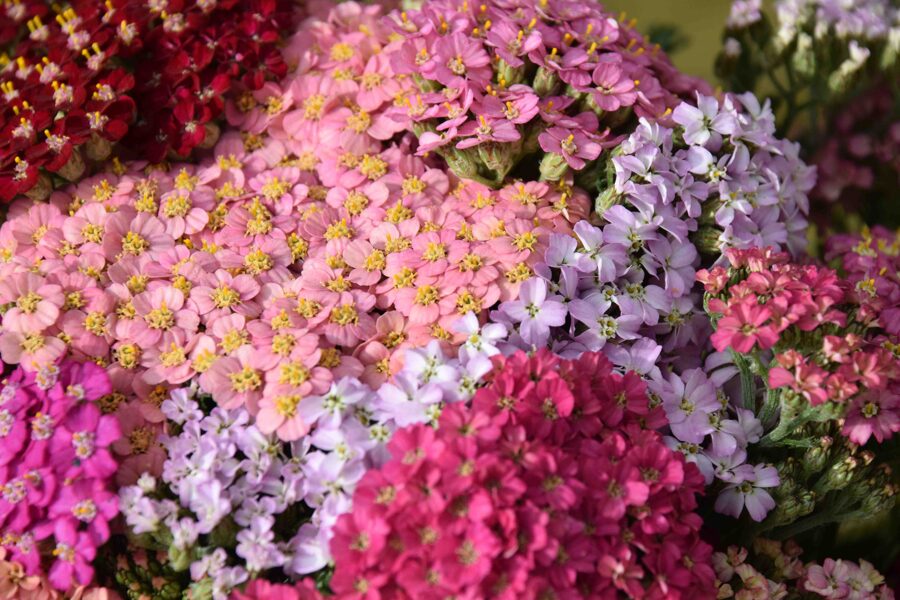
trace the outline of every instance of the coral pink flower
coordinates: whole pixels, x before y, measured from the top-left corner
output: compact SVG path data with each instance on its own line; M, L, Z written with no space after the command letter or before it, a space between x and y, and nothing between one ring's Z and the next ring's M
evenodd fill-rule
M847 414L842 432L856 444L863 445L873 436L880 443L892 437L894 433L900 432L900 391L894 389L873 391L862 395L854 400Z
M274 433L283 441L294 441L303 437L310 430L310 425L303 420L298 408L305 395L300 388L284 385L268 387L265 394L259 404L259 411L256 416L256 424L262 432L267 434ZM311 388L307 383L306 388Z
M252 415L258 411L258 403L262 396L264 364L250 346L244 346L235 351L233 355L220 358L200 378L200 383L203 390L212 395L219 406L229 409L245 406Z
M761 349L771 348L778 341L778 333L769 325L765 325L772 315L770 308L756 304L755 297L731 306L725 316L718 321L716 331L710 339L717 350L722 351L729 347L738 352L744 353L749 352L758 342Z

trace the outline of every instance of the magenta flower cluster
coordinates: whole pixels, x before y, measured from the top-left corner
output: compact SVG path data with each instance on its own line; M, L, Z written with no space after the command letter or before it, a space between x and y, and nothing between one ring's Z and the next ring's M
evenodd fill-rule
M111 391L109 379L104 370L90 363L64 362L60 365L48 364L35 373L20 368L4 381L0 396L0 542L10 555L8 559L22 565L27 575L46 575L54 588L65 591L76 585L87 585L93 581L94 569L92 565L98 547L110 538L110 522L119 512L117 495L110 489L111 479L117 468L109 447L121 434L115 417L102 414L96 402Z
M665 446L658 434L642 427L661 423L661 408L652 406L641 379L633 373L617 375L603 354L589 353L574 361L564 361L543 349L532 356L520 352L498 362L487 386L475 393L471 406L452 404L442 412L437 429L420 424L398 431L388 446L392 458L383 466L365 474L354 495L354 510L338 519L332 546L336 564L331 586L340 597L450 597L540 598L544 593L576 598L585 593L598 597L715 597L715 579L710 563L711 547L699 539L700 520L693 511L703 483L699 471Z

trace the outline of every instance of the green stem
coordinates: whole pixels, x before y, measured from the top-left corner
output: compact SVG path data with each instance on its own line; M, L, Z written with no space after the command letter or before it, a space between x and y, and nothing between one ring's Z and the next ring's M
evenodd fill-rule
M747 358L741 354L731 350L732 358L740 373L741 387L741 406L756 413L756 387L755 376L751 370L751 365Z

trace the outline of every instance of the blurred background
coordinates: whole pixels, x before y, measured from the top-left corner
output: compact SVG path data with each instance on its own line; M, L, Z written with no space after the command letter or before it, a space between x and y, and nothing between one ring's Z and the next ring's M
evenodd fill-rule
M731 5L730 0L602 0L603 4L612 11L625 11L628 18L638 18L636 28L644 34L654 34L657 27L672 25L677 26L678 46L670 55L676 66L687 73L702 77L712 82L716 82L713 71L714 59L721 45L721 33ZM651 35L658 42L667 45L661 36Z

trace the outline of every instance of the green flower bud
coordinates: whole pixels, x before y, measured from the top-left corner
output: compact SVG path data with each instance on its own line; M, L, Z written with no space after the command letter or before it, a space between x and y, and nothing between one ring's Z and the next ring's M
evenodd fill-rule
M506 86L522 83L525 79L525 69L524 65L519 67L512 67L502 59L500 59L495 66L498 81L505 81Z
M855 81L857 74L868 59L870 55L869 49L861 46L851 46L850 51L850 56L828 77L828 85L830 90L837 94L842 95L847 92Z
M881 69L885 71L891 70L897 63L900 56L900 27L895 27L889 30L886 44L883 51L881 59Z
M478 179L478 165L473 154L466 150L459 150L452 147L447 149L442 149L441 153L445 159L450 169L459 177L463 179Z
M859 460L851 455L833 464L820 481L816 485L820 492L835 491L846 488L854 479L859 468Z
M204 577L203 579L190 585L191 600L212 600L213 580L208 577Z
M560 81L557 74L543 67L539 67L534 77L532 85L535 93L540 97L545 97L554 95L558 88Z
M53 191L53 184L51 179L45 172L39 172L35 184L23 194L28 198L39 202L47 199Z
M815 447L808 449L804 454L802 461L804 474L808 477L823 470L829 462L831 451L834 441L830 436L822 436Z
M93 132L90 139L84 145L85 152L89 160L96 162L100 162L106 160L111 155L112 145L109 141Z
M518 151L521 147L519 143L504 144L496 143L482 143L476 147L480 161L487 169L496 173L495 181L499 184L502 183L508 173L515 165L519 157Z
M709 226L700 226L698 230L691 235L691 240L702 254L711 255L717 255L721 253L722 244L720 238L722 233L719 229Z
M565 159L560 153L549 152L542 158L539 169L541 181L557 181L561 180L568 170L568 165Z
M595 201L595 210L600 217L611 207L622 203L622 196L616 192L615 187L610 187L603 190L597 197Z
M180 548L172 544L168 550L168 560L170 567L176 572L186 571L190 566L194 559L195 553L193 548Z
M236 536L240 528L230 515L223 520L211 531L209 541L211 547L233 548L237 546Z

